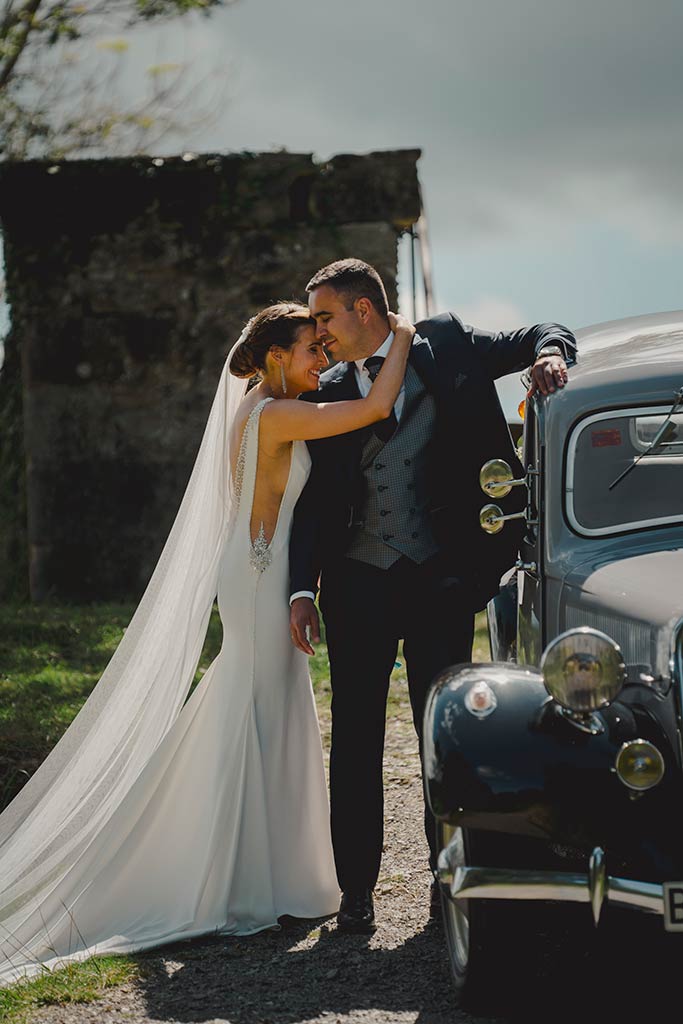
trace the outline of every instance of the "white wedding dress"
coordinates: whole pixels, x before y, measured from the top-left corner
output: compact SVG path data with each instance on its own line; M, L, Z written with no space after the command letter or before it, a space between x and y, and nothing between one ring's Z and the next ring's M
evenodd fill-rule
M288 594L288 541L294 507L311 467L305 442L293 442L289 476L271 543L251 545L250 520L257 466L259 420L266 398L252 411L245 428L235 477L234 514L217 561L217 597L224 633L222 648L185 704L181 707L103 825L90 834L86 822L51 863L49 843L35 872L44 867L24 896L8 903L2 897L3 855L20 885L23 870L12 862L12 835L0 848L0 984L94 954L131 952L207 933L248 934L276 925L279 916L319 917L336 911L339 897L329 831L329 813L318 724L305 655L294 648L289 637ZM19 839L41 809L39 803L15 831ZM89 769L92 779L83 791L94 788L99 770L95 757ZM50 788L41 799L49 822Z

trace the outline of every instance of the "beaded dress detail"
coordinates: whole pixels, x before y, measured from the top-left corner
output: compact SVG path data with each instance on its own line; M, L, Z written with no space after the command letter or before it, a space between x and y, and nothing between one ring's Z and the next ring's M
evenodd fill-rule
M255 571L262 572L270 566L272 560L272 556L266 539L263 521L259 529L256 539L252 543L252 549L250 555L250 564Z
M247 449L250 434L256 433L256 446L258 442L258 427L261 413L266 403L275 399L267 397L256 405L249 415L243 431L235 469L235 496L239 505L241 498ZM250 564L255 571L260 573L266 570L272 562L272 554L270 550L270 543L267 541L263 522L261 522L257 536L251 544L250 559Z

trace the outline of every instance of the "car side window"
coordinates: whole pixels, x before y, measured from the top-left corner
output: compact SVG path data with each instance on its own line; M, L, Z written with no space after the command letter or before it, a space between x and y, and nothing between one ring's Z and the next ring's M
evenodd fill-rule
M583 536L599 536L683 521L683 414L674 414L659 443L650 447L666 420L667 410L658 407L607 410L582 420L574 429L570 437L567 466L567 517L572 528Z

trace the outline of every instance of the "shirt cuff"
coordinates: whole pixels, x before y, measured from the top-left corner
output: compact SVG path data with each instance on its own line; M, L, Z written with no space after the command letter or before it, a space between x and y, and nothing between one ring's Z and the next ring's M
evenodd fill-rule
M315 599L315 593L308 591L298 591L290 596L289 603L291 608L292 602L298 598L305 597L309 598L314 601Z
M568 365L573 365L575 358L573 353L570 354L565 343L565 339L558 335L551 335L545 338L539 350L535 354L534 361L540 357L540 352L546 348L556 348L560 349L561 356Z

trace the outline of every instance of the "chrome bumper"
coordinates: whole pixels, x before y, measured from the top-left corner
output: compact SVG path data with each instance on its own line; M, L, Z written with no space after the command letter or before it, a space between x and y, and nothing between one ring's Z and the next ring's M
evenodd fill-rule
M590 856L588 874L578 873L464 866L454 863L455 847L452 841L438 856L438 879L448 891L452 899L502 899L568 901L590 904L595 924L598 924L603 903L608 900L615 905L630 907L664 916L663 884L631 880L607 875L605 866L604 853L600 847L596 847Z

